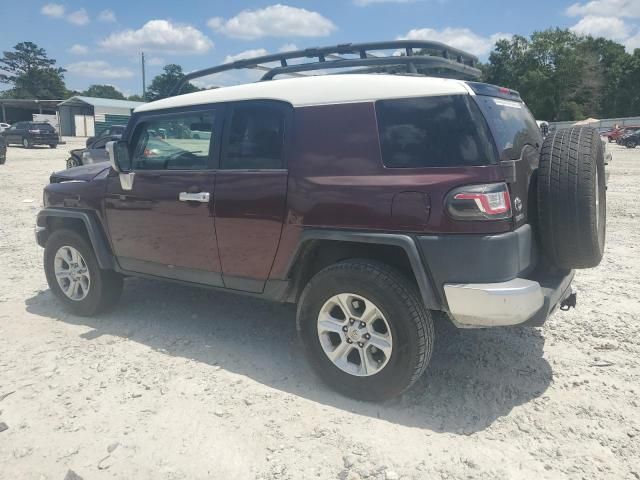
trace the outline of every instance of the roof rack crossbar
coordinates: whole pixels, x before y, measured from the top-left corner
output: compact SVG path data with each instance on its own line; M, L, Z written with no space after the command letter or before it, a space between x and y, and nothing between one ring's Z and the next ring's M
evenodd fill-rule
M263 76L262 80L269 80L278 75L288 73L348 67L396 65L406 65L410 73L417 72L415 65L419 64L426 67L450 70L476 78L480 76L480 72L475 66L478 60L475 56L439 42L416 40L396 40L355 44L349 43L326 47L316 47L243 59L188 73L174 88L170 95L177 95L184 85L191 80L230 70L250 68L275 62L279 63L280 67L274 67ZM378 56L370 54L370 50L404 50L406 56ZM291 65L287 60L309 58L316 60L310 62ZM356 55L360 58L347 58L340 60L326 60L348 54ZM417 54L413 49L425 50L428 54ZM412 62L406 61L409 56Z

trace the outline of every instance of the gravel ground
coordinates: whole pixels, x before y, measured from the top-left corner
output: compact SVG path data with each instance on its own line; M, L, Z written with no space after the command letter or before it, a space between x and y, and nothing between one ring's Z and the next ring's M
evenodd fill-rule
M577 310L556 313L543 329L456 330L444 323L438 324L434 357L426 374L407 395L381 406L346 399L323 386L308 368L295 334L294 308L238 296L144 280L128 279L120 305L112 313L89 320L64 313L47 288L42 268L42 252L33 238L34 216L41 203L41 192L51 171L64 168L65 152L84 140L70 139L56 150L9 148L7 164L0 168L0 479L63 479L71 471L83 478L162 479L371 479L484 478L489 479L640 478L640 284L638 280L640 232L636 215L640 215L640 151L610 146L614 156L609 192L607 252L599 268L578 272L575 283L579 291Z

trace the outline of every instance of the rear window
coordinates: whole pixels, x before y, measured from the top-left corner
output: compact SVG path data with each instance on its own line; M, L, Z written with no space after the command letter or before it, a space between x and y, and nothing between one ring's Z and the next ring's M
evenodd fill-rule
M31 126L32 128L41 130L52 131L54 130L53 126L52 126L48 123L35 123L31 124Z
M413 168L486 165L496 162L495 151L490 140L490 133L482 115L468 95L442 96L386 100L376 101L376 107L383 162L387 168Z
M513 160L519 158L523 147L528 144L541 146L543 138L535 120L524 103L488 96L479 95L475 97L488 122L496 143L497 148L503 158Z

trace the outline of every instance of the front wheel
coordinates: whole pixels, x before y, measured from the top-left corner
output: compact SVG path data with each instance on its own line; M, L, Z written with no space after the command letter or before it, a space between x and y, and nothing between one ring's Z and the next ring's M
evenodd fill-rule
M625 145L627 149L628 148L632 149L634 148L638 145L637 144L635 141L631 140L632 141L627 141Z
M47 281L51 290L67 309L73 313L84 316L92 316L105 310L115 305L122 291L122 276L110 270L104 270L100 268L90 243L79 233L69 230L59 230L52 233L47 241L44 253L44 265Z
M24 148L29 149L33 146L31 142L28 138L23 138L22 140L22 144Z
M57 148L57 144L51 144L48 146L52 149L56 149Z
M72 156L66 160L66 168L68 169L76 167L81 165L81 164L78 159Z
M429 312L425 307L414 284L398 271L382 263L366 260L350 260L329 266L315 275L305 288L298 305L298 321L299 333L312 366L321 378L333 388L348 396L368 401L380 401L399 395L410 387L424 371L431 357L434 337L433 323Z

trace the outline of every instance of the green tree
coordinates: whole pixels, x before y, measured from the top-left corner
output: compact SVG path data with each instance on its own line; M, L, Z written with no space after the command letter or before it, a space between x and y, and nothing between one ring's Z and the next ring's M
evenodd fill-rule
M130 95L127 99L127 100L132 101L142 102L144 101L141 95L135 94L134 95Z
M550 29L542 32L536 32L529 38L515 36L510 40L500 40L490 55L488 64L482 66L485 81L518 90L537 118L548 120L575 120L590 117L601 118L640 115L640 94L637 87L640 82L640 51L630 55L621 44L603 38L579 37L568 30Z
M56 60L48 58L45 50L31 42L23 42L16 44L12 51L4 51L0 61L0 82L11 85L11 89L4 95L15 98L60 99L65 98L66 88L64 82L64 69L55 66Z
M180 65L170 64L163 68L163 73L158 75L153 79L146 92L146 100L152 101L168 97L170 96L171 92L178 82L183 79L185 75ZM181 90L181 94L199 91L200 89L188 82Z
M125 96L119 91L114 87L110 85L103 85L93 84L88 89L81 93L81 95L91 97L104 98L124 100Z

